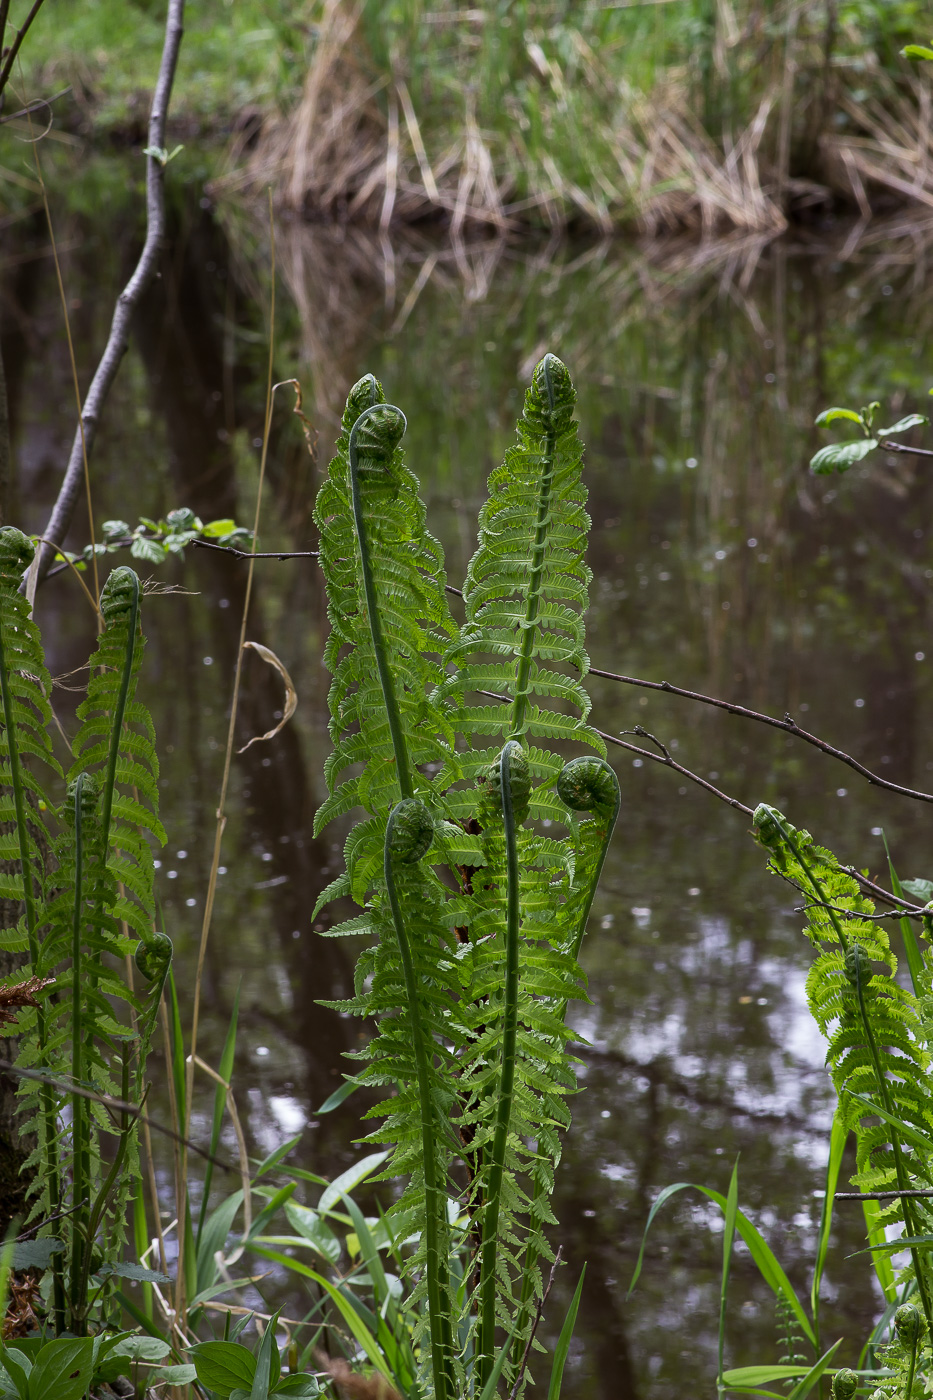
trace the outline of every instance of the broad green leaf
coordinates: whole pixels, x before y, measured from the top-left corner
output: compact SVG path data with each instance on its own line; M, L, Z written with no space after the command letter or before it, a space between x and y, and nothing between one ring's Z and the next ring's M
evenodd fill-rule
M296 1397L300 1400L312 1400L321 1394L320 1386L315 1377L309 1374L294 1374L282 1377L272 1392L274 1396L287 1396Z
M43 1271L50 1268L53 1254L63 1251L66 1246L62 1240L54 1238L48 1238L39 1240L25 1241L14 1244L13 1249L12 1268L16 1270L35 1268Z
M180 508L170 511L166 517L166 523L174 533L191 529L197 530L202 528L200 520L190 508Z
M280 1313L280 1309L269 1320L264 1330L257 1358L256 1368L250 1393L250 1400L268 1400L272 1389L278 1380L280 1371L280 1359L276 1341L276 1329Z
M341 1246L339 1239L315 1211L307 1207L288 1201L285 1206L285 1214L291 1224L301 1237L323 1258L335 1267L340 1258Z
M42 1348L29 1376L29 1400L82 1400L90 1383L93 1367L93 1345L91 1337L81 1338L60 1338L49 1342Z
M850 421L860 425L863 421L860 413L849 409L834 407L821 412L814 421L817 426L827 426L840 419Z
M564 1368L569 1350L581 1298L586 1269L585 1263L565 1318L553 1357L547 1400L559 1400Z
M196 1368L198 1381L217 1394L220 1400L228 1400L234 1388L246 1386L248 1396L256 1370L256 1358L245 1346L230 1342L215 1341L197 1344L189 1349Z
M227 535L233 532L236 528L236 522L232 519L227 518L212 521L203 526L201 533L205 538L212 539Z
M930 61L933 61L933 49L917 44L910 44L900 51L903 57Z
M166 559L166 551L164 547L159 541L150 539L138 534L134 539L130 549L131 556L153 564L161 564Z
M810 460L810 469L816 474L829 474L835 471L844 472L857 462L865 458L878 444L876 437L853 441L831 444L819 450Z
M389 1154L384 1151L366 1156L335 1178L322 1194L318 1206L318 1211L323 1214L331 1210L345 1194L350 1192L376 1170L386 1159Z
M900 432L904 432L916 426L925 425L930 421L926 415L912 413L899 420L892 427L875 429L875 433L878 438L884 438Z
M169 1276L136 1263L128 1262L118 1262L110 1265L102 1266L97 1272L97 1277L102 1278L113 1276L138 1282L165 1283L172 1282Z
M29 1357L23 1352L14 1347L4 1346L2 1350L2 1362L6 1371L16 1388L22 1400L29 1400L29 1391L28 1380L33 1364Z
M164 1384L171 1386L180 1386L190 1384L197 1379L197 1371L194 1365L181 1364L163 1367L153 1373L149 1379L149 1384L153 1386Z
M927 903L933 896L933 881L922 878L918 878L901 881L902 890L916 897L918 903Z

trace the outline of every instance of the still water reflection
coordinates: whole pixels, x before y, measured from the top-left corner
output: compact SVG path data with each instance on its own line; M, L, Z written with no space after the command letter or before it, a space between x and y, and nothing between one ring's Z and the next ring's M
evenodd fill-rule
M487 473L509 439L526 374L546 347L566 359L578 380L593 522L589 650L594 665L680 684L795 717L903 783L933 787L930 481L912 459L871 460L843 479L808 476L819 408L878 397L896 416L925 404L928 299L913 244L889 243L842 261L835 242L653 251L633 247L396 249L388 299L380 252L353 236L282 230L277 377L300 376L320 441L314 465L284 401L276 418L264 547L312 548L311 499L347 386L371 369L409 417L408 449L455 582L463 575ZM678 1195L659 1220L637 1294L625 1295L648 1208L662 1186L684 1179L724 1189L739 1154L742 1200L803 1293L807 1292L832 1100L802 991L809 955L791 893L766 877L745 818L673 774L616 753L624 806L584 953L592 1003L575 1014L586 1041L557 1203L566 1260L552 1316L560 1317L583 1260L589 1268L566 1395L621 1400L712 1393L721 1246L717 1216L696 1193ZM202 1055L216 1063L236 988L243 988L236 1084L252 1147L259 1153L302 1131L296 1163L332 1173L354 1156L355 1107L316 1119L361 1029L316 1005L349 989L347 951L310 921L316 894L340 867L339 839L311 836L327 744L322 589L312 561L262 564L247 634L280 654L298 686L299 712L281 737L238 758L207 975ZM249 515L256 487L265 343L262 257L197 201L177 213L159 284L145 305L95 456L96 519L160 515L184 503L205 517ZM150 600L145 687L160 737L162 814L171 839L160 860L159 891L187 1004L204 899L245 575L234 562L197 551L164 575L190 593ZM645 724L684 762L748 804L771 800L855 864L883 871L882 826L904 876L930 875L927 809L892 799L785 736L676 699L591 679L595 723L612 733ZM16 518L29 530L41 527L71 438L70 385L53 274L40 225L23 222L2 276L3 337L18 465ZM107 239L74 200L59 222L80 365L87 374L134 246L134 227ZM824 1336L861 1336L875 1310L856 1219L841 1206L827 1278ZM777 1358L773 1310L744 1248L736 1256L727 1354L732 1365ZM65 576L46 585L38 604L56 674L86 659L91 625ZM269 728L283 698L255 655L247 663L240 741Z

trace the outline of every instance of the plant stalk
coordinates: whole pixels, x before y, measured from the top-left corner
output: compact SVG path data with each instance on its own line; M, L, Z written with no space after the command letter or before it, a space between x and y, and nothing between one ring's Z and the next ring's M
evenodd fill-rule
M383 411L389 405L374 405L361 414L350 433L348 453L354 518L360 554L362 580L373 647L391 735L401 798L410 798L413 794L411 770L406 739L400 713L394 679L390 667L377 601L375 580L373 574L367 527L363 507L359 479L357 437L360 426L375 412Z
M480 1256L478 1365L478 1384L480 1389L486 1385L492 1370L495 1346L498 1219L514 1089L519 979L519 958L520 890L516 824L512 798L510 768L512 753L521 746L511 738L505 745L500 756L500 780L506 852L507 896L506 957L503 996L503 1041L496 1123L490 1158L488 1183L484 1207Z
M426 1264L432 1370L436 1400L453 1400L453 1386L449 1309L445 1307L446 1282L442 1286L442 1276L448 1272L446 1253L442 1256L441 1245L443 1233L439 1226L442 1211L446 1217L446 1192L438 1178L436 1155L435 1120L429 1062L430 1038L425 1030L420 1012L419 989L394 873L391 843L397 808L393 808L388 819L384 847L384 874L389 903L403 966L411 1032L417 1072L422 1140L422 1161L426 1202L425 1219Z
M82 1031L82 1005L84 870L83 797L86 775L81 772L76 780L73 793L75 832L75 861L72 948L72 1080L75 1090L83 1088L84 1070L84 1039ZM72 1095L73 1214L72 1222L71 1280L69 1305L71 1325L79 1335L83 1333L83 1319L79 1303L85 1248L91 1248L87 1230L87 1185L85 1147L87 1109L83 1096L75 1091Z
M522 627L522 643L518 666L510 732L511 737L520 737L524 729L528 693L527 689L537 631L536 622L540 604L541 583L546 560L546 549L550 520L550 501L555 462L556 434L550 430L546 435L538 497L535 537L532 553L532 566L526 602L525 618ZM546 355L543 362L543 375L547 389L550 408L554 409L554 392L550 367L552 356Z

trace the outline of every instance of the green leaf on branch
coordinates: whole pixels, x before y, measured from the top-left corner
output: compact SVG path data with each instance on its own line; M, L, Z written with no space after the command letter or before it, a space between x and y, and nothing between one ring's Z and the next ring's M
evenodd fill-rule
M914 427L929 424L929 418L925 415L915 413L905 416L890 427L876 429L877 438L885 438L897 433L905 432Z
M866 439L829 445L819 450L810 461L810 470L816 474L830 474L835 471L841 473L846 471L857 462L863 459L878 446L878 441L875 437Z
M833 407L820 413L815 420L816 426L827 426L840 419L851 421L862 426L864 421L861 414L853 410L837 407Z
M233 532L236 528L236 522L231 518L215 520L204 525L201 532L204 538L215 539Z
M159 564L165 561L166 555L166 550L160 542L137 534L130 548L132 556L153 564Z
M914 44L910 44L901 50L901 55L905 57L920 60L933 61L933 49L922 45Z
M63 1240L55 1238L48 1238L39 1240L26 1241L15 1244L13 1248L12 1269L19 1270L33 1268L43 1271L51 1266L53 1254L63 1251L65 1247Z

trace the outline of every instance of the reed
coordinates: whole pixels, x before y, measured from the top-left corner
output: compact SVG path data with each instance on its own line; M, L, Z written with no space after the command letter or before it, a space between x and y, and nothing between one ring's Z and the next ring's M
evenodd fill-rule
M895 6L874 27L835 23L835 6L790 0L763 9L747 0L604 8L522 4L508 9L431 10L414 1L394 20L371 0L324 0L300 101L266 118L254 152L218 184L229 193L273 183L282 206L316 218L340 218L379 227L439 220L457 236L470 223L508 231L534 226L615 228L638 224L652 231L686 229L706 236L727 229L775 231L816 203L865 205L864 185L902 202L929 203L929 100L926 83L897 52L910 37Z

